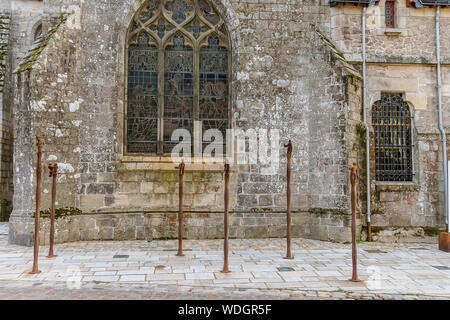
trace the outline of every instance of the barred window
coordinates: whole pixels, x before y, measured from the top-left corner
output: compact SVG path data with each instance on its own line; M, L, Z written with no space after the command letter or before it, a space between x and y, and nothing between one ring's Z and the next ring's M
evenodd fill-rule
M171 141L172 132L179 128L187 129L197 142L199 138L192 135L200 134L209 129L219 129L225 138L225 132L228 125L228 94L229 90L228 71L229 65L228 58L229 42L224 22L207 0L153 0L145 3L135 16L128 34L128 78L126 120L126 153L156 154L161 155L170 153L172 149L178 142ZM202 132L198 133L193 130L193 121L202 121Z
M385 4L385 24L387 28L395 28L395 1L386 1Z
M381 99L374 104L372 110L372 121L375 137L375 157L376 181L412 181L412 160L411 117L408 104L403 100L401 94L382 94Z

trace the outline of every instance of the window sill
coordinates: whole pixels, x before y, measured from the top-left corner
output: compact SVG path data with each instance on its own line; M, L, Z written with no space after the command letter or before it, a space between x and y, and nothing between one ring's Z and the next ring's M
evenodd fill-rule
M401 34L403 32L400 29L396 28L385 28L385 32L384 30L385 35L392 36L396 36Z
M123 157L118 167L118 171L148 170L177 171L179 163L175 162L174 163L170 157L146 156L123 156ZM207 158L196 162L196 158L191 158L190 163L185 160L185 171L224 171L224 158ZM234 171L233 165L230 165L230 171Z
M420 185L415 182L395 182L375 181L376 191L384 192L388 191L389 192L395 192L410 191L412 192L419 191L420 187Z

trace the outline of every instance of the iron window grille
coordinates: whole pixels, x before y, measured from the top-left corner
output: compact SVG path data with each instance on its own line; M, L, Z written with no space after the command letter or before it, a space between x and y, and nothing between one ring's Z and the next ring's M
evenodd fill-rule
M425 6L429 7L438 6L449 6L450 4L450 0L407 0L406 7L410 7L412 6L416 8L422 8Z
M224 138L229 122L229 72L230 62L228 34L223 20L210 4L208 0L152 0L146 2L133 18L128 34L127 45L128 61L126 65L128 69L126 121L125 138L126 153L167 155L178 142L171 141L172 132L180 128L187 129L196 141L207 129L218 129ZM202 121L202 132L193 129L194 121ZM191 140L191 153L193 144Z
M364 5L368 5L373 6L377 4L378 4L379 0L329 0L330 6L335 6L340 3L345 3L343 4L350 3L354 5L360 5L358 4ZM418 1L420 0L416 0Z
M372 110L372 122L375 138L375 159L376 181L412 181L413 174L412 165L412 138L411 117L409 107L400 94L390 94L381 94L381 99L374 104Z

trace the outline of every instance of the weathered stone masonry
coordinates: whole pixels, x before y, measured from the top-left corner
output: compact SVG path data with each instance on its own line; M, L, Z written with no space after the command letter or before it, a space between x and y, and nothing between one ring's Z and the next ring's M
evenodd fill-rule
M108 1L100 6L98 2L86 1L67 9L72 12L48 42L31 69L19 73L21 84L19 91L23 99L15 107L24 110L20 121L17 113L15 123L30 121L28 127L19 126L15 136L16 146L22 146L16 151L16 181L27 181L16 184L14 213L11 222L10 241L31 244L30 220L33 210L33 188L34 134L44 136L44 160L59 162L58 208L80 208L82 216L73 215L58 221L58 225L72 224L68 231L64 226L57 234L57 241L96 239L120 239L176 236L177 176L174 164L150 159L122 155L123 89L125 78L123 72L124 39L131 18L142 3ZM358 77L353 75L323 38L316 32L311 23L327 33L327 6L319 6L314 2L290 2L279 4L237 2L216 2L216 8L226 21L232 44L232 121L235 128L268 128L281 129L282 144L289 138L295 142L293 162L293 235L345 241L349 239L347 180L347 121L349 109L347 87L349 80L359 90ZM278 237L284 235L285 180L283 158L279 173L273 176L263 176L258 165L234 165L232 175L232 204L231 237ZM192 165L186 167L186 236L193 238L213 238L222 236L223 182L221 165ZM44 180L42 210L49 208L50 181ZM56 24L43 15L49 26Z
M382 92L400 92L409 105L413 118L413 181L404 183L379 182L375 181L375 155L373 135L373 128L371 128L371 172L372 222L375 240L395 241L401 239L418 239L435 234L445 223L442 162L442 147L440 134L438 129L437 114L435 8L431 7L418 8L408 7L406 1L396 1L396 25L394 29L384 28L384 1L380 1L379 6L368 7L367 20L367 92L366 103L368 110L368 123L372 121L370 109L376 101L380 99ZM361 64L361 7L349 6L338 6L331 11L332 38L347 60L357 64ZM450 48L448 31L450 27L450 9L443 7L440 13L440 38L442 73L443 126L448 130L450 97ZM361 208L365 221L365 165L361 167Z
M26 57L13 62L14 96L14 205L10 223L10 243L32 245L34 198L35 135L42 135L44 168L48 162L59 162L58 197L57 242L99 239L144 239L176 237L178 197L176 165L165 158L123 155L125 95L125 40L132 18L145 1L44 0L42 18L44 36ZM232 71L230 75L232 127L242 129L280 129L281 145L291 138L294 144L292 164L292 187L293 235L325 240L348 241L350 237L348 166L356 160L360 169L358 221L363 228L365 217L365 156L361 130L361 77L359 73L361 38L361 7L330 7L329 2L290 0L268 1L217 0L211 2L225 21L231 43ZM386 91L402 92L414 110L416 181L396 187L373 181L373 226L378 227L415 227L414 232L442 227L441 168L439 161L439 137L436 123L432 37L419 43L415 33L416 22L406 24L405 20L416 19L420 29L433 30L432 9L405 8L400 4L400 26L403 30L397 37L398 41L380 31L380 11L374 11L368 34L368 108ZM233 165L231 177L231 237L281 237L285 235L285 149L281 146L279 171L274 175L262 175L261 165ZM187 164L185 180L185 235L189 238L219 238L223 236L223 169L221 164ZM444 121L448 122L450 69L444 63ZM50 207L51 181L44 170L42 202L43 213ZM48 221L44 217L40 243L48 242ZM448 40L443 36L443 61L448 61ZM407 46L411 41L418 49L413 57ZM449 22L447 11L443 10L443 31ZM386 54L378 52L388 43Z
M0 137L1 141L0 156L0 192L2 196L0 198L0 221L6 221L12 209L12 162L11 122L10 121L11 118L9 104L8 102L11 98L9 90L5 90L5 84L9 79L11 74L10 65L9 43L10 23L10 12L6 10L0 10L0 92L1 124Z

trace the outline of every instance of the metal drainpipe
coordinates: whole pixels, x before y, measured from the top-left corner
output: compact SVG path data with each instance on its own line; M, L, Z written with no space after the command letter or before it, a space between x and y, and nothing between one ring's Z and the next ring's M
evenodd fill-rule
M371 241L371 200L370 177L370 136L369 127L367 123L366 109L366 105L365 101L366 97L366 16L367 6L363 5L362 16L362 56L363 80L362 97L363 119L366 135L365 133L366 139L366 200L367 206L366 213L367 217L368 237L368 241Z
M436 7L435 23L436 21L436 46L437 68L437 80L438 102L438 115L439 129L441 133L442 141L443 162L444 184L444 204L446 219L446 232L448 232L449 219L448 204L448 197L447 164L446 137L446 134L442 122L442 106L441 83L441 73L440 50L440 28L439 21L440 7L438 4Z

